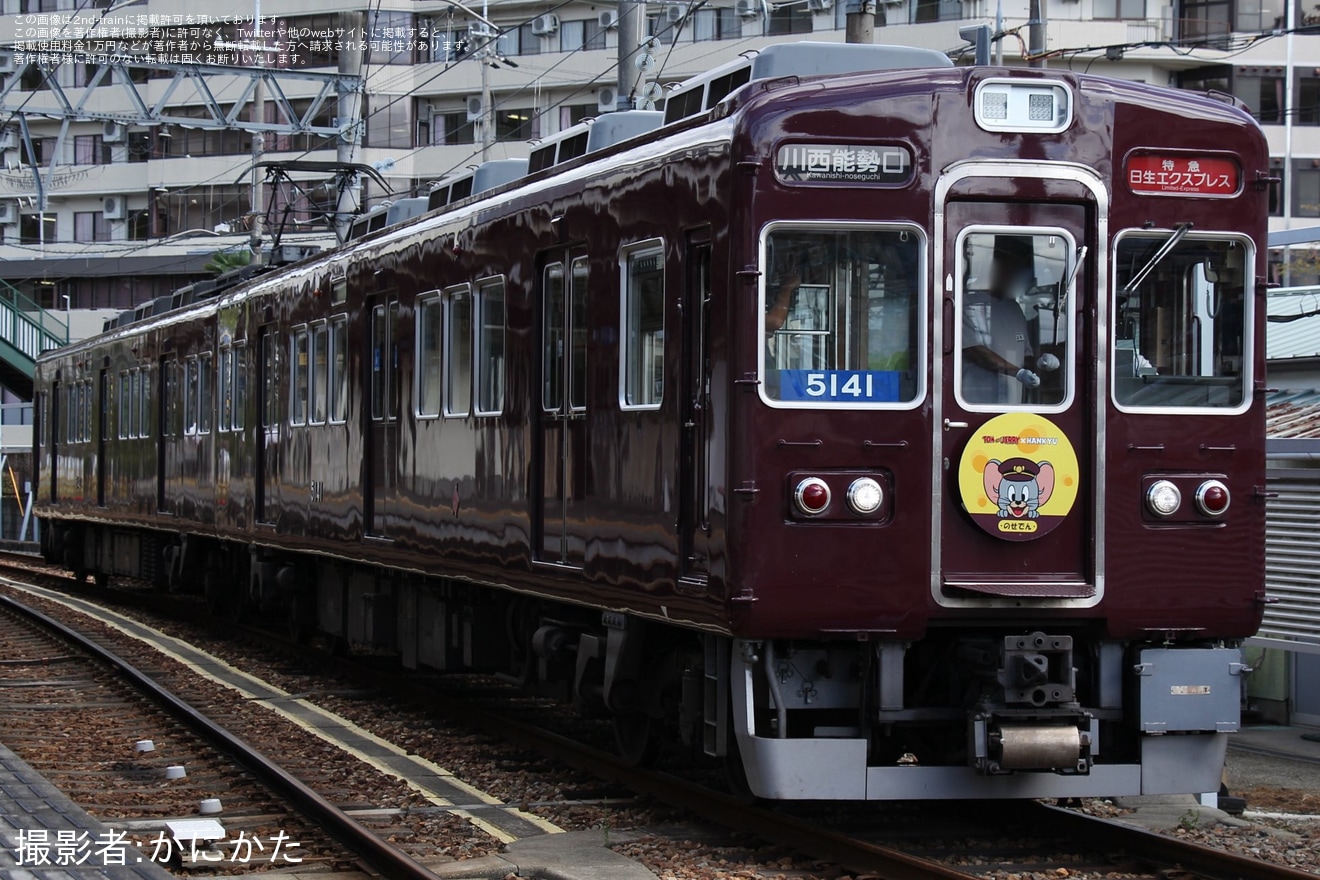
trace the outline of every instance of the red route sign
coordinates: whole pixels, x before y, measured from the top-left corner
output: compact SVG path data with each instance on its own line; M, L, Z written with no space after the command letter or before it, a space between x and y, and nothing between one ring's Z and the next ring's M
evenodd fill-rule
M1136 193L1194 196L1235 196L1240 188L1241 175L1238 163L1230 158L1158 154L1144 154L1129 157L1126 167L1126 175L1130 189Z

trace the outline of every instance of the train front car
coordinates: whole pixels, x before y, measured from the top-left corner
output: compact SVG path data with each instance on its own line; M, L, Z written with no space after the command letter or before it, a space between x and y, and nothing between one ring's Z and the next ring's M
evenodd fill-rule
M774 798L1044 797L1218 790L1227 734L1238 727L1242 662L1236 643L1256 630L1263 602L1263 286L1269 157L1259 128L1241 108L1198 95L1062 73L977 68L754 84L738 101L731 159L740 171L733 200L746 208L731 273L735 340L730 473L731 738L754 794Z

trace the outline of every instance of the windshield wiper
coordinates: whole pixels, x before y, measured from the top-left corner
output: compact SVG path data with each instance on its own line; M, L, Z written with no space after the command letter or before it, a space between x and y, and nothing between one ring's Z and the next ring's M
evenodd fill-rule
M1139 286L1168 254L1172 251L1191 230L1193 224L1189 221L1177 225L1172 235L1122 289L1124 295L1129 294Z

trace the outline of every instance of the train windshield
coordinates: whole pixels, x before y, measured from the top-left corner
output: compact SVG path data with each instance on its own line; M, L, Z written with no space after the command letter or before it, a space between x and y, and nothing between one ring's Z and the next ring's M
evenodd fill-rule
M1072 284L1081 253L1065 230L1012 228L970 231L960 238L958 319L956 325L956 384L959 403L971 411L1001 411L1015 408L1064 409L1070 401L1074 374Z
M1116 247L1113 360L1113 394L1117 405L1134 408L1240 408L1246 404L1249 316L1245 277L1252 261L1249 245L1243 240L1192 234L1181 228L1172 233L1134 232L1121 236Z
M916 229L811 225L776 226L765 235L761 310L764 332L762 355L763 394L768 402L781 406L910 406L921 398L921 342L923 239Z

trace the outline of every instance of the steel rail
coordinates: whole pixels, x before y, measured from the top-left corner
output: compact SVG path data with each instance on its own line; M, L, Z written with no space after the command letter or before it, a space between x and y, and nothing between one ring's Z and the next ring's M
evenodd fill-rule
M320 823L341 843L359 856L371 867L388 877L403 880L439 880L437 875L368 830L253 747L214 722L114 653L53 618L8 596L0 595L0 605L36 623L81 648L119 672L137 689L218 749L227 753L306 816Z
M1117 821L1089 815L1035 801L1033 805L1044 824L1051 826L1072 838L1099 839L1124 850L1138 860L1168 868L1176 868L1210 880L1315 880L1316 874L1173 838Z

